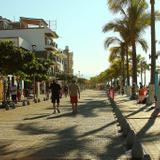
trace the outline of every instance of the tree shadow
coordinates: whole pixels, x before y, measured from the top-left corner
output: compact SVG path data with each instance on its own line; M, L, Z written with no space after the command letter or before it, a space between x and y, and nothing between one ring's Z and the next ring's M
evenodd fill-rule
M40 115L28 118L24 118L24 120L32 120L42 118L47 117L52 114L42 114Z
M40 128L37 124L39 123L34 123L36 122L32 123L24 124L19 124L14 128L21 131L25 134L28 135L33 135L48 134L52 134L56 132L54 130L50 130L46 129L43 125L43 129L42 127Z
M67 157L71 157L71 159L80 159L84 157L86 155L82 154L91 150L86 147L86 145L87 141L84 139L77 139L75 130L76 126L71 126L73 127L70 127L60 130L57 132L56 133L58 137L56 140L55 140L50 137L51 138L46 138L44 142L41 142L43 143L39 145L39 149L25 157L22 158L26 159L34 158L45 159L63 159ZM28 129L27 127L27 133L28 131L29 127ZM74 152L71 154L69 153Z
M153 125L154 124L158 114L159 114L160 111L156 109L156 110L153 111L150 117L147 122L143 127L137 134L137 137L141 139L142 138L143 138L146 133Z
M98 137L104 139L105 142L105 138L109 138L109 143L106 144L105 151L101 152L97 154L97 144L93 144L96 146L94 147L90 147L89 143L93 143L93 138L90 138L90 136L95 134L95 133L99 132L108 127L114 125L117 121L113 121L103 126L91 131L87 132L86 133L79 136L77 136L76 131L76 126L74 126L66 128L56 131L54 131L46 129L40 130L42 129L38 129L38 126L32 124L24 125L25 124L15 127L19 130L23 131L23 133L32 134L30 135L39 134L51 134L51 136L50 137L46 137L39 145L38 150L36 150L28 155L21 158L27 159L31 158L48 159L63 159L69 157L72 159L86 159L86 155L91 157L88 158L90 159L94 158L92 156L94 155L98 157L98 159L106 160L118 159L123 153L124 155L124 149L122 146L122 142L124 139L114 135L109 136L105 135L102 137ZM56 139L52 138L52 134L56 134ZM27 152L23 150L18 152ZM32 149L34 149L33 146Z
M104 160L118 160L120 156L124 155L125 150L124 147L121 146L125 144L122 144L122 143L125 139L122 137L116 136L111 138L111 143L108 143L110 144L106 146L106 152L104 152L98 155L99 159Z
M156 120L157 117L158 119L158 115L160 112L160 110L159 110L152 106L150 106L144 105L139 107L142 107L125 116L125 118L130 119L139 119L141 120L146 119L148 120L145 124L139 131L136 135L138 139L142 142L150 142L157 141L158 138L159 140L159 136L155 135L155 133L147 133L147 132L154 124ZM138 117L130 117L134 115L135 115L140 112L145 112L143 111L148 112L150 111L153 110L152 114L148 116ZM120 106L120 110L121 110L123 114L124 110L123 112L123 107L121 108Z
M65 117L75 117L79 115L83 116L84 117L94 117L98 116L95 110L99 109L98 110L97 112L101 112L99 111L103 112L106 108L106 101L104 100L93 100L95 101L90 101L86 102L83 104L78 105L78 112L77 114L73 114L72 111L72 109L70 109L70 112L64 113L62 113L58 115L54 115L51 117L45 118L47 119L51 119Z

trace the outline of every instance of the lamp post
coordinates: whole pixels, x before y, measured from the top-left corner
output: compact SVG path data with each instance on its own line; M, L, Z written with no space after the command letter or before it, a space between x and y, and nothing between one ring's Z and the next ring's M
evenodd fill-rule
M36 100L36 86L35 73L33 75L33 82L34 88L33 86L34 98L34 103ZM37 45L32 45L32 51L35 52L36 46Z

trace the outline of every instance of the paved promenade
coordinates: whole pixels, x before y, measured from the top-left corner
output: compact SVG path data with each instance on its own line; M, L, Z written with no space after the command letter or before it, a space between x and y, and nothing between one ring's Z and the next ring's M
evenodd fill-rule
M138 138L141 142L143 146L145 152L151 156L152 160L159 160L160 158L160 117L158 116L157 116L160 111L160 110L154 110L156 109L152 107L155 105L151 106L147 106L144 104L136 104L138 103L134 100L131 101L127 96L125 96L117 95L115 98L116 103L123 114L125 116L131 127L135 132L136 133Z
M34 160L65 159L93 159L116 160L125 159L124 155L125 151L123 146L124 140L118 134L117 124L115 120L113 115L111 106L108 100L106 102L106 96L103 91L86 90L81 93L81 97L79 105L78 114L74 116L71 112L71 106L68 98L62 98L61 108L61 113L52 114L53 110L50 101L45 101L40 103L36 103L28 106L19 107L13 110L0 110L0 160Z

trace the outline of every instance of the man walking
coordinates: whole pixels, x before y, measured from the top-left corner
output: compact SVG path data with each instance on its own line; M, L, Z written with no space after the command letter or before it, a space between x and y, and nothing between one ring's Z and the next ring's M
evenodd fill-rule
M78 86L75 82L77 81L73 80L69 87L69 89L70 101L72 105L72 109L73 113L77 113L77 109L78 97L78 95L80 99L80 91Z
M53 80L52 84L50 86L52 96L51 94L51 100L53 104L53 106L54 112L52 113L56 113L56 109L59 114L60 112L59 108L60 102L60 96L61 88L59 84L58 84L56 80ZM57 106L56 104L57 102Z

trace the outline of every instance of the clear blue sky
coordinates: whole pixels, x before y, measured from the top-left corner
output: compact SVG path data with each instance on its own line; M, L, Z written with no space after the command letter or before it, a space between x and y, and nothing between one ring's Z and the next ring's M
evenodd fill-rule
M78 74L78 70L85 77L96 75L101 72L105 70L108 66L108 53L104 49L104 45L103 45L105 37L110 36L110 35L114 36L114 34L102 34L102 26L106 23L115 18L115 15L113 15L108 11L107 4L107 0L47 0L43 1L39 0L26 0L28 1L16 0L13 1L9 0L0 0L1 6L0 15L4 17L8 18L12 20L19 20L19 17L23 16L25 17L42 18L45 20L57 20L57 29L56 31L60 37L57 41L59 48L63 49L67 44L74 53L74 70L75 74ZM150 41L150 30L148 29L145 35L149 43ZM160 8L160 2L156 1L156 8ZM157 39L160 35L157 30Z
M77 75L79 70L83 76L95 75L106 69L108 65L107 62L107 58L106 54L104 50L103 44L105 36L102 32L102 27L108 20L109 15L106 4L106 0L56 0L26 0L28 1L16 0L13 1L9 0L0 0L1 4L0 16L8 18L12 20L19 20L19 17L23 16L25 17L42 18L46 20L57 20L57 32L60 37L57 41L59 48L64 48L67 44L74 53L74 71Z

